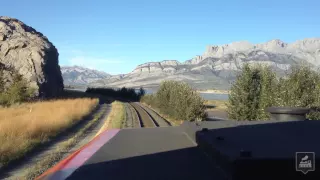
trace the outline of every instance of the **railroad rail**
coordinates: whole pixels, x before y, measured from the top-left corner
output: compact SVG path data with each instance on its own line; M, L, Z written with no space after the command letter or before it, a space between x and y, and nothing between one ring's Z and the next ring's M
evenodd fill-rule
M165 119L161 117L158 113L153 110L149 108L144 106L145 105L139 104L139 106L140 106L152 117L154 121L156 121L159 126L162 127L166 127L171 126L171 123Z
M141 127L158 127L159 125L146 110L136 103L132 102L134 103L129 103L136 111L140 120L140 123Z
M140 128L141 126L141 121L139 117L137 112L131 104L127 103L125 103L126 115L126 127L129 128Z

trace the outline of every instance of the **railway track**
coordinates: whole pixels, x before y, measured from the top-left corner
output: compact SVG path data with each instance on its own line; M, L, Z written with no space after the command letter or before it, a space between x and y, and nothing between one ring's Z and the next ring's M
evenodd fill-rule
M170 122L163 118L157 113L151 109L142 105L139 104L139 106L145 110L153 119L158 125L158 126L163 127L171 126Z
M136 111L138 115L140 122L141 127L156 127L160 126L158 124L141 106L136 103L129 103Z
M164 127L171 126L171 125L168 121L164 119L155 112L152 110L136 102L131 102L133 103L125 103L126 117L125 128L131 128L150 127Z
M125 127L128 128L139 128L141 127L141 123L137 112L136 111L129 103L125 103L126 117Z

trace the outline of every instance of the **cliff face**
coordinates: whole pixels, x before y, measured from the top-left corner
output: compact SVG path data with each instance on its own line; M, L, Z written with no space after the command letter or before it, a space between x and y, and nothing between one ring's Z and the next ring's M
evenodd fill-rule
M140 65L131 72L131 74L139 73L143 73L145 72L149 73L158 72L173 73L176 71L176 67L180 65L181 65L181 63L175 60L163 60L165 61L157 62L151 62L143 64Z
M238 70L244 62L257 62L272 65L284 70L288 68L289 66L298 62L305 61L313 65L318 66L320 65L320 38L309 38L289 44L277 39L260 44L252 44L246 41L236 42L220 46L207 46L205 52L201 55L196 56L190 60L185 61L184 63L180 63L177 61L167 61L147 63L138 66L132 73L136 73L147 72L151 73L161 71L167 71L167 68L172 69L173 68L177 69L177 66L186 65L197 65L202 64L211 58L210 64L212 70ZM199 65L196 69L202 69ZM212 60L215 58L214 63Z
M42 34L31 27L16 19L8 17L0 16L0 64L8 69L13 69L23 76L28 82L30 86L36 89L36 95L49 97L58 95L63 89L63 80L61 74L60 67L58 63L58 52L54 45ZM10 73L5 73L6 82L11 80Z
M242 67L244 63L258 63L270 65L275 72L280 75L284 75L284 72L293 65L297 65L302 63L311 65L314 67L320 67L320 38L310 38L290 43L285 43L278 39L259 44L252 44L246 41L236 42L219 46L207 46L204 53L182 63L175 60L167 60L159 62L150 62L139 65L130 73L115 77L111 77L92 82L91 85L98 86L114 86L119 87L126 86L130 87L149 86L156 86L163 80L179 80L188 82L191 85L197 88L217 88L224 89L229 88L230 84L235 78L237 73Z

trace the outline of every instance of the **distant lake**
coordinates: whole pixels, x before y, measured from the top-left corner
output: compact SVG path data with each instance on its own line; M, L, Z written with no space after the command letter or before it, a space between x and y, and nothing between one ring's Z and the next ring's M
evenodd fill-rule
M207 93L199 93L201 97L205 99L206 100L228 100L228 94L223 94ZM155 92L149 89L147 89L146 92L146 94L151 94Z
M206 100L228 100L228 94L222 94L206 93L198 93Z
M207 93L198 93L206 100L228 100L228 94L223 94ZM151 94L155 92L156 91L149 90L151 89L146 89L146 94ZM85 92L86 89L72 89L75 90Z

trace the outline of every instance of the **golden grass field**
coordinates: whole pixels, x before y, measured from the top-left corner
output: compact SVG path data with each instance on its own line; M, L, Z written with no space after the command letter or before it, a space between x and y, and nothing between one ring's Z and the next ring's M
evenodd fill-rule
M125 120L125 108L123 103L119 101L115 101L111 104L112 106L111 111L107 117L104 124L97 134L97 135L104 131L104 130L111 129L115 128L118 129L122 128L122 124Z
M89 114L98 104L98 99L84 98L74 99L56 100L31 103L27 103L6 108L0 108L0 167L5 164L24 155L25 153L33 148L40 143L49 140L49 138L54 136L71 126L75 123L83 119L83 117Z

